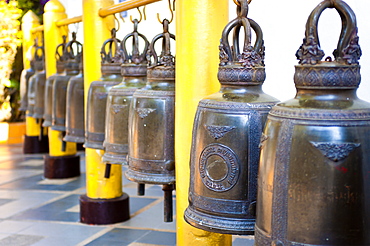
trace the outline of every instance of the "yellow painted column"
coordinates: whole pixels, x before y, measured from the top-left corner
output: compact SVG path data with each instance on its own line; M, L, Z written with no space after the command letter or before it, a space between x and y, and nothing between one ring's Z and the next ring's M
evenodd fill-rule
M110 29L114 27L114 20L113 16L102 18L98 15L99 9L110 6L114 4L114 0L83 0L83 12L84 34L84 76L85 96L85 101L86 103L88 89L93 81L98 80L101 76L101 58L100 53L102 45L106 39L111 37ZM112 164L111 175L109 179L104 178L105 167L106 165L101 162L101 158L105 151L87 148L86 149L86 178L87 184L86 189L88 198L102 198L107 199L119 197L122 195L122 175L121 166Z
M38 26L40 26L40 22L39 19L33 11L29 10L22 18L22 24L23 38L22 42L23 52L23 61L24 69L28 69L31 67L30 64L30 60L33 54L31 48L34 44L35 34L32 33L32 29ZM39 136L40 132L40 123L36 123L36 119L27 116L26 119L26 135L29 136Z
M44 46L45 50L45 62L46 76L47 78L56 73L56 58L55 56L56 48L59 44L63 42L63 35L68 35L68 26L58 27L56 25L56 21L67 18L64 6L57 0L51 0L44 6L44 38L45 42ZM76 143L67 142L66 145L65 151L62 151L62 132L53 130L50 127L48 132L49 138L49 152L50 156L56 157L61 156L68 156L75 155L77 151Z
M227 235L208 232L194 228L185 222L183 218L184 212L188 204L188 193L190 174L189 164L193 122L197 106L200 99L219 90L219 83L217 79L218 66L219 62L219 42L223 28L228 22L228 0L176 0L176 7L176 102L175 125L175 146L176 168L177 244L178 245L226 246L231 244L231 236Z

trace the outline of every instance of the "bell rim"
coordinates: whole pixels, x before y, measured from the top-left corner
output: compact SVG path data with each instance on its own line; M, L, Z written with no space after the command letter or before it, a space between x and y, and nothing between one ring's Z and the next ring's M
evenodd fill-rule
M116 155L110 154L107 152L105 152L102 158L102 162L106 164L112 164L123 165L127 166L128 164L126 158L127 155Z
M255 219L246 219L226 218L224 219L198 211L188 206L184 212L184 220L191 225L195 227L203 230L225 234L244 235L254 235ZM228 228L219 226L216 225L220 225L220 222L229 222L224 224L234 225L238 225L243 229L238 230L232 227ZM214 220L215 222L214 224L206 223L210 220ZM243 223L237 223L243 221ZM207 218L207 220L203 219Z
M56 125L52 125L51 128L52 130L59 131L65 131L66 129L66 127L64 126Z
M63 141L70 142L80 143L84 143L85 139L84 136L78 137L80 136L74 136L66 135L63 139Z
M104 150L103 144L101 143L92 142L87 140L86 141L86 137L85 140L83 143L84 143L83 146L84 148L88 148L95 149Z
M143 173L132 170L129 165L128 171L124 172L125 176L125 177L131 181L139 183L151 184L158 185L175 184L175 178L176 177L167 175L159 174L148 173L144 174ZM153 179L148 179L148 178L152 178Z

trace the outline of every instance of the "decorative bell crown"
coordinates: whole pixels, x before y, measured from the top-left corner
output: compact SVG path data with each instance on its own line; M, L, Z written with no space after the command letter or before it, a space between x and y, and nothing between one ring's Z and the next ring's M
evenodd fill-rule
M116 33L117 31L114 27L111 31L111 38L106 40L103 44L101 50L100 55L101 53L101 70L102 74L120 74L121 70L121 65L123 62L123 58L120 50L121 48L119 43L121 42L120 40L116 38Z
M80 65L82 62L82 57L83 47L81 43L76 40L76 34L74 31L72 34L72 41L68 42L65 47L65 50L62 56L61 55L62 60L66 62L65 65L65 69L68 71L76 71L80 70Z

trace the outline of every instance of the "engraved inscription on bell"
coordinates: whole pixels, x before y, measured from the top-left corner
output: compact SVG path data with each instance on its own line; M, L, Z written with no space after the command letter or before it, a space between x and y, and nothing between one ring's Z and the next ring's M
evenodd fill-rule
M204 184L207 188L214 191L221 192L229 190L237 183L239 176L240 169L240 165L237 157L233 150L226 146L221 144L209 144L203 151L200 157L199 173Z

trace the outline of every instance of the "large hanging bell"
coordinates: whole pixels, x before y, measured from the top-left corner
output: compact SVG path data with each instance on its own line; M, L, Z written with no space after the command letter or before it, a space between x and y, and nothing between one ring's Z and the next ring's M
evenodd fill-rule
M370 172L370 143L369 139L370 125L370 104L357 98L356 91L361 81L360 68L358 61L361 55L355 14L345 2L340 0L325 0L315 8L308 19L304 42L296 54L300 64L295 67L294 83L298 91L294 99L278 104L270 111L264 132L263 138L259 171L256 231L255 235L256 245L262 246L281 245L370 245L370 181L368 177ZM320 47L317 27L320 15L326 8L334 8L339 14L342 21L342 29L337 48L334 52L334 61L329 57L322 61L324 54Z
M56 78L60 76L65 76L65 57L66 59L64 52L66 44L66 37L67 36L63 35L63 43L59 44L56 49L56 70L57 70L56 74L54 74L47 78L45 85L44 106L44 113L43 118L44 120L42 126L45 127L51 127L52 125L52 111L53 99L52 95L53 89L53 85Z
M218 78L221 84L221 90L200 101L195 118L191 154L191 163L189 198L189 205L184 214L186 222L198 228L214 232L233 234L254 234L257 182L257 172L259 160L259 143L266 118L269 111L278 100L262 92L262 85L265 79L264 50L262 31L258 24L252 20L247 18L248 8L247 0L239 0L241 6L237 8L237 18L231 21L224 29L221 40L220 49L220 60ZM242 52L239 51L239 34L241 27L244 31L245 36ZM251 28L256 32L256 41L254 46L251 45ZM230 46L228 35L233 31L233 50Z
M129 142L128 169L125 174L128 179L143 184L160 184L164 185L165 195L169 198L165 202L165 206L172 206L172 187L175 182L174 138L175 87L175 58L171 55L170 48L170 40L175 39L175 35L168 33L168 20L163 21L164 32L155 36L150 45L149 51L149 55L153 57L153 64L149 61L149 66L147 72L147 84L144 88L137 90L134 94L131 102L129 120ZM154 48L156 42L162 38L162 51L159 58ZM165 207L165 221L172 221L172 212Z
M119 84L122 80L121 71L122 57L119 51L120 48L119 43L121 41L116 38L116 32L114 28L111 33L112 37L105 41L101 49L101 55L102 59L101 64L101 70L102 76L99 81L95 81L91 83L88 93L85 132L85 141L84 146L85 148L100 149L104 149L103 144L105 137L105 125L106 107L108 92L113 86Z
M127 164L126 160L126 156L128 152L128 126L129 108L132 97L137 88L145 87L147 72L147 62L146 55L148 50L149 42L143 34L138 33L137 28L139 22L135 18L134 23L134 31L131 33L125 36L121 43L121 47L123 59L123 63L121 66L121 74L123 77L123 82L112 87L109 92L107 101L106 110L105 137L103 145L105 149L105 152L102 159L104 163L113 164ZM132 54L128 54L126 46L126 43L131 36L133 41L132 50ZM140 55L139 46L139 38L143 39L145 46L142 53Z
M27 97L28 91L28 84L29 86L31 76L34 75L35 72L34 67L34 62L33 58L30 62L30 68L28 69L24 69L21 74L20 79L20 106L19 110L22 111L26 111L28 106L28 95Z
M44 55L44 47L42 46L38 46L38 42L36 39L35 43L34 62L35 70L35 74L30 77L30 81L27 90L27 96L28 100L27 109L27 116L32 117L34 117L35 111L36 100L37 100L36 96L40 95L38 86L40 85L40 87L44 87L46 79L46 74L44 68L45 64ZM44 96L43 94L42 97Z
M85 137L85 130L84 117L85 113L84 106L84 87L83 64L81 60L80 67L80 71L78 75L74 76L69 80L67 88L66 105L66 136L62 139L66 142L84 143Z
M67 87L69 79L73 76L77 75L80 69L80 65L82 58L82 44L76 40L76 33L72 33L72 39L65 47L64 56L65 54L65 69L66 75L56 77L53 84L53 91L52 96L53 100L52 109L52 124L51 129L53 130L65 132L66 128L65 126L66 116L66 101Z

